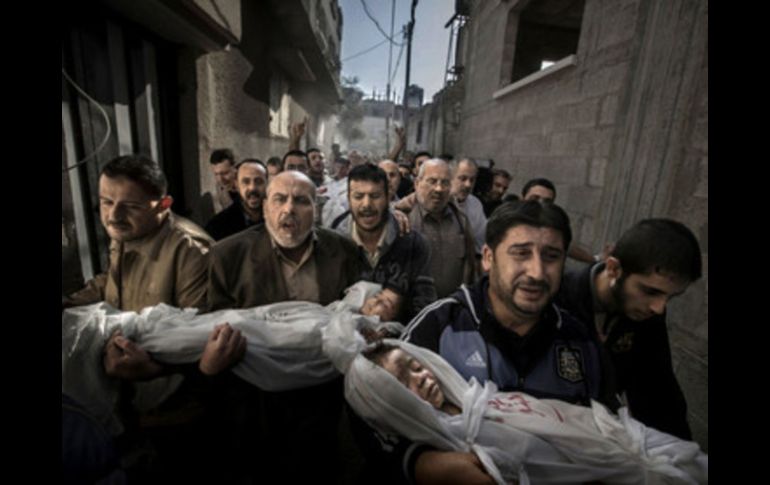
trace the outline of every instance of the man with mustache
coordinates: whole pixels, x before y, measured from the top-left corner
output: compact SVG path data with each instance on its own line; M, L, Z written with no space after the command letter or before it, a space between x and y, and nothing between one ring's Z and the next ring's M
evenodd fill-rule
M210 257L208 299L210 309L246 308L290 300L315 302L325 305L341 298L345 289L360 279L360 269L357 248L353 242L330 230L314 226L316 187L306 175L297 171L289 170L280 173L269 181L263 206L264 221L219 242L212 249ZM343 399L342 378L324 384L285 392L266 392L228 373L218 376L222 390L215 404L222 422L218 428L227 431L220 443L236 447L227 454L235 464L231 472L238 476L251 475L255 481L295 483L333 482L337 472L337 431ZM297 457L302 457L303 466L296 466Z
M588 405L592 398L612 405L610 383L603 375L604 367L599 347L581 323L551 302L559 288L571 234L568 216L560 207L551 204L543 205L536 202L513 202L500 206L488 221L482 259L483 269L489 273L472 286L461 286L454 294L426 308L411 321L401 339L439 353L466 379L474 377L481 382L492 379L502 391L518 391L542 398L560 399L571 403ZM405 470L414 483L483 483L490 480L473 453L443 452L399 440L394 453L383 455L384 466L391 470Z
M348 196L350 209L342 215L332 224L332 228L353 240L359 248L362 267L362 279L378 283L402 296L401 307L396 320L406 322L424 307L437 299L433 279L428 273L429 249L424 238L417 232L399 234L399 224L389 209L389 194L395 185L389 183L384 169L368 164L354 167L348 177Z
M485 216L490 217L493 211L502 203L512 179L511 175L505 169L492 169L491 172L492 179L491 184L486 194L483 194L481 200L483 205ZM515 201L518 197L514 195Z
M226 237L241 231L263 220L262 209L262 204L265 197L265 189L268 178L267 168L259 159L245 159L236 166L236 184L238 188L240 199L211 219L205 228L214 240L218 241Z
M465 214L468 218L470 225L472 234L474 235L476 252L480 255L484 244L487 219L484 213L483 206L481 202L473 193L478 171L478 167L475 161L471 158L465 157L456 162L452 162L450 165L452 169L452 184L451 193L457 205Z
M167 192L167 181L158 164L142 155L125 155L112 160L102 168L99 180L100 221L111 238L109 271L96 277L82 290L67 298L64 306L83 305L103 301L120 310L140 312L143 308L163 303L182 308L192 307L200 309L205 306L209 249L214 241L197 225L171 212L172 198ZM208 448L187 439L190 434L203 436L205 380L197 368L207 373L219 372L241 356L245 348L245 340L238 331L224 324L212 333L199 363L180 366L162 366L144 350L117 331L109 338L104 348L103 366L107 376L124 381L120 385L133 391L134 382L160 378L147 384L151 386L163 385L166 374L183 373L186 378L182 386L163 405L141 413L131 406L129 393L121 395L121 406L127 430L122 439L121 448L127 457L135 454L145 440L153 444L152 463L144 464L141 460L129 459L126 466L133 473L163 481L164 474L187 459L196 465L183 468L188 478L210 470L200 458L206 455Z
M224 148L212 151L209 161L216 181L216 193L214 196L214 212L218 213L228 207L238 199L238 193L235 178L235 160L232 150Z
M110 266L107 272L99 275L90 281L85 288L66 299L66 306L81 305L104 301L121 310L138 312L144 307L164 303L175 306L202 308L205 303L208 251L213 241L198 225L171 212L173 198L166 193L167 185L166 178L155 162L139 155L125 155L112 160L102 168L99 180L99 205L101 221L110 239Z
M419 232L426 238L431 251L431 259L428 272L434 279L438 298L448 297L461 283L471 284L475 281L478 271L475 255L475 243L467 217L451 200L451 184L450 169L445 161L438 159L431 159L422 163L416 181L416 205L409 213L409 220L412 230Z
M690 285L701 277L701 251L695 235L683 224L669 219L645 219L636 224L623 234L606 260L581 270L567 273L559 295L560 304L587 325L590 332L598 337L609 354L616 374L618 391L623 392L632 415L647 425L684 439L691 439L691 432L687 420L687 404L673 371L666 320L666 306L671 299L683 293Z

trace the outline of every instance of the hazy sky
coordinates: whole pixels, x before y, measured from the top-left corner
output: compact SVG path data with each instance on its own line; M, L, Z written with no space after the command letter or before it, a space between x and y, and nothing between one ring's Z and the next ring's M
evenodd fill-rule
M343 77L359 77L359 85L369 98L374 88L384 97L387 83L388 61L388 43L372 21L366 15L361 0L339 0L343 15L342 49L341 54ZM417 84L425 90L424 102L430 102L433 95L443 87L450 28L443 28L454 12L455 0L420 0L415 11L415 23L412 46L410 84ZM386 33L390 34L391 0L365 0L369 11ZM412 0L395 0L394 40L402 44L404 35L399 33L409 20ZM391 85L391 92L395 89L401 103L405 80L406 50L405 44L397 70ZM395 68L401 46L393 45L392 67ZM345 59L384 41L381 45L367 53L352 59Z

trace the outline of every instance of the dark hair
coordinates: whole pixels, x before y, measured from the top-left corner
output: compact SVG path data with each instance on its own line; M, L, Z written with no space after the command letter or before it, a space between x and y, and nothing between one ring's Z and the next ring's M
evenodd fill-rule
M698 280L702 274L701 250L695 235L684 225L676 221L669 219L658 218L642 220L629 229L620 237L610 255L618 259L624 274L670 273L677 276L686 278L690 282Z
M285 169L285 165L286 159L290 156L297 156L302 157L305 161L307 164L308 160L307 155L304 151L300 150L290 150L284 155L282 159L281 164L282 169Z
M510 202L519 201L520 199L519 195L508 193L510 194L506 194L502 199L502 202Z
M308 148L310 149L306 150L306 154L309 156L310 153L315 152L322 152L317 148Z
M156 162L142 155L133 154L116 157L102 167L100 174L110 178L115 178L120 176L125 177L139 185L147 194L154 198L161 198L166 195L167 187L167 181L164 174Z
M374 183L382 183L384 187L385 196L387 200L389 195L388 190L389 189L387 175L383 169L373 164L366 163L354 167L348 174L348 193L350 193L350 183L353 181L366 181Z
M282 169L282 162L281 158L274 156L270 157L267 161L267 165L277 166Z
M216 149L211 153L210 160L210 164L215 165L228 160L233 164L235 163L235 158L232 151L229 149Z
M344 157L339 157L335 159L334 163L335 163L346 165L350 165L350 160Z
M547 227L560 231L563 237L565 253L568 248L572 239L569 217L563 209L555 204L541 204L536 201L512 201L503 203L494 210L487 223L486 234L486 241L490 248L494 251L499 244L504 238L508 230L519 225L527 225L535 227Z
M433 157L431 153L427 151L421 151L419 152L418 152L414 155L413 160L415 160L420 157L422 156L426 156L430 159L434 158Z
M501 176L505 178L510 181L512 178L510 174L510 173L503 169L495 168L491 170L491 174L493 179L495 176Z
M554 195L554 201L556 197L556 189L553 183L549 180L545 178L535 178L527 182L522 189L522 198L525 198L527 194L530 189L536 186L541 186L546 188L552 191Z
M400 348L396 346L379 341L375 346L369 349L362 351L362 355L369 360L378 365L382 366L385 356L390 352L394 350Z
M239 169L243 164L248 163L254 163L259 165L262 166L265 171L266 176L269 173L267 169L267 167L261 160L254 158L246 158L239 162L235 167L236 173L237 173Z

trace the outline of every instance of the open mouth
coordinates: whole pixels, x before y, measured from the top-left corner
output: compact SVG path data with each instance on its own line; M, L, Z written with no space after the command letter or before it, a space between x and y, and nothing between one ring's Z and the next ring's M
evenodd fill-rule
M377 221L379 217L379 213L360 213L359 216L359 220L363 222L365 222L372 223Z
M517 289L521 291L525 298L532 299L538 299L542 297L546 293L546 289L540 286L519 286Z

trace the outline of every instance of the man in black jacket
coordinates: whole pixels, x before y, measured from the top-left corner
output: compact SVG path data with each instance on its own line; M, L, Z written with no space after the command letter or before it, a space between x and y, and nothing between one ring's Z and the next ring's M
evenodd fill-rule
M617 390L623 393L632 415L647 425L685 439L691 439L691 433L686 419L686 401L673 371L665 317L665 308L670 299L684 292L688 286L701 277L701 252L695 236L683 224L667 219L647 219L640 222L624 233L606 261L577 272L565 274L558 300L559 304L586 324L591 332L598 337L609 354L615 371Z
M359 249L362 269L361 279L378 283L401 296L397 320L406 323L417 313L437 299L434 281L428 270L431 253L425 238L417 232L400 233L399 224L389 209L389 193L392 189L384 169L365 163L354 168L348 176L348 196L350 210L338 217L332 224L333 229L355 242Z
M218 241L258 223L263 221L262 207L268 178L268 172L266 166L259 159L245 159L235 166L237 175L236 184L240 197L224 210L213 217L204 228L214 240Z

